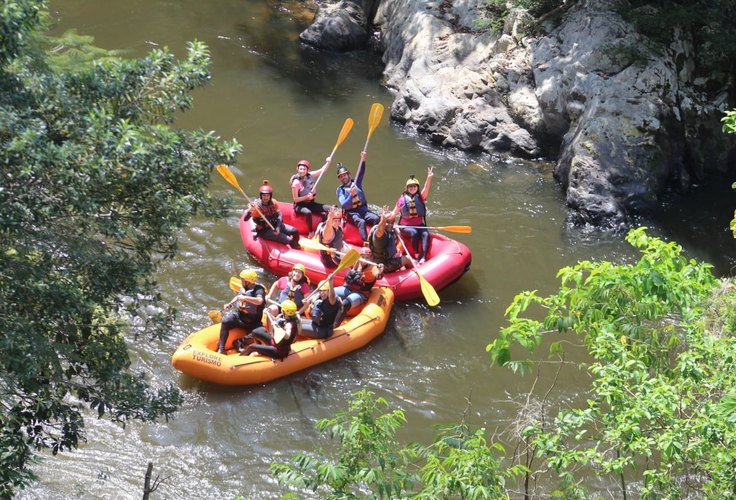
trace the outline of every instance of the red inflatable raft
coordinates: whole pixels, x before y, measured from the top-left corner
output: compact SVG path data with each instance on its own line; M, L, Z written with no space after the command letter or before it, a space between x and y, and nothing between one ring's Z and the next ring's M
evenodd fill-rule
M240 223L241 237L246 250L267 269L277 275L282 276L288 273L297 262L305 266L308 277L315 283L325 278L332 270L324 266L318 252L291 248L287 245L254 237L252 220L244 221L241 216ZM429 252L425 263L418 268L425 280L431 284L437 292L460 278L469 269L471 262L471 252L466 245L440 234L432 233ZM412 268L385 274L376 284L391 288L397 300L406 301L423 298L419 277ZM302 236L306 239L307 230L305 217L295 216L292 203L278 202L284 222L297 228ZM347 222L344 227L345 239L350 245L362 242L356 227ZM335 285L343 284L345 270L335 276Z

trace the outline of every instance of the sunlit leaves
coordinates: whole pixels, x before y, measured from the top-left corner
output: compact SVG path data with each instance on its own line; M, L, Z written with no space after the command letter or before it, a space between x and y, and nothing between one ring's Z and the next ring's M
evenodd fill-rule
M33 35L42 14L43 2L12 0L0 3L0 205L0 398L0 450L14 450L0 462L0 480L3 496L32 477L27 469L30 450L48 448L54 453L73 449L84 436L81 403L106 418L123 423L130 419L152 420L170 415L180 402L179 391L172 387L152 388L143 376L131 373L122 314L138 316L144 305L157 312L139 319L150 338L163 338L172 319L160 301L153 276L161 259L175 255L178 235L194 214L222 215L227 205L211 196L207 188L214 164L232 163L241 146L222 142L213 132L174 130L164 125L192 105L191 91L210 81L208 48L198 42L189 43L186 57L177 61L167 49L156 50L141 60L117 59L111 53L84 46L88 39L75 37L76 49L92 56L72 69L60 63L58 50L53 62L42 50L19 43L27 39L44 40Z
M505 486L507 478L524 474L524 467L516 466L501 471L502 445L487 445L484 429L471 430L464 423L440 428L434 442L427 446L416 444L401 447L395 437L396 432L405 422L403 412L397 410L387 413L380 411L387 407L387 401L374 397L370 391L364 390L353 395L348 411L338 413L335 418L320 420L316 426L321 432L338 441L336 450L329 455L322 452L319 457L302 454L295 455L289 464L273 463L270 469L283 484L316 492L323 498L366 498L366 492L370 492L372 498L408 498L432 500L440 498L495 499L506 497Z
M532 354L546 335L563 331L580 336L592 361L583 364L593 377L585 407L560 409L552 425L541 423L527 427L527 436L558 475L564 496L577 496L585 483L577 483L576 476L586 469L617 476L629 493L637 493L644 498L687 496L687 492L707 492L716 496L736 493L736 426L731 412L734 408L732 387L736 384L736 342L732 318L736 317L736 288L729 283L719 287L708 265L683 257L680 246L650 237L642 227L629 233L626 240L641 251L640 261L629 265L583 262L560 271L561 285L558 293L534 302L543 306L534 320L521 315L529 306L528 294L519 294L509 310L509 324L489 346L492 362L515 368L509 357L515 346ZM559 354L562 343L552 342L549 352ZM624 476L638 487L623 484ZM528 367L534 360L524 359Z

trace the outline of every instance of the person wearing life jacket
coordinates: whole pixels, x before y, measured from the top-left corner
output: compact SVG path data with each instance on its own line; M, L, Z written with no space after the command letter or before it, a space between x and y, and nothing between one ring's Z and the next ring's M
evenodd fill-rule
M276 359L282 360L288 356L292 344L301 333L301 321L298 314L298 309L295 303L290 300L286 300L281 305L281 314L275 317L268 330L262 326L253 330L252 335L256 340L263 343L254 343L247 346L243 349L242 355L261 354ZM281 330L279 335L277 330Z
M356 225L362 238L364 243L368 240L367 224L373 225L378 223L379 216L368 209L366 196L362 188L362 184L366 167L366 160L367 154L364 150L361 154L361 161L355 179L351 179L350 173L347 168L338 163L337 172L336 172L341 185L337 188L336 192L339 204L347 216L349 221Z
M344 234L342 225L343 219L343 213L340 208L332 207L328 212L326 221L319 224L316 233L320 244L342 253L346 253L350 249L344 241ZM338 266L343 255L334 251L319 250L322 263L328 268L334 268Z
M333 277L331 274L327 280L319 284L317 294L314 294L308 301L308 306L311 306L311 319L302 319L302 336L310 338L324 339L331 336L335 327L340 326L335 323L341 305L341 301L336 295L333 283Z
M399 247L398 235L393 226L395 215L385 207L379 220L378 224L373 227L369 235L369 246L374 262L384 265L384 272L393 272L404 266L408 267L411 266L411 260L408 256L400 254Z
M329 167L332 161L332 157L327 157L325 164L318 170L310 172L311 166L309 160L300 160L297 164L297 173L292 176L289 181L293 198L295 214L301 214L306 216L308 231L311 236L314 230L312 223L312 213L322 215L327 213L331 205L326 205L315 201L316 191L316 182Z
M342 304L334 323L335 325L339 325L347 314L356 314L360 309L368 300L371 290L379 279L383 276L384 268L383 264L373 265L375 264L358 261L353 268L346 273L344 285L335 288L335 295L342 300ZM368 260L371 256L370 250L364 247L361 251L361 256L363 260Z
M279 313L279 306L273 303L274 301L281 305L285 300L290 300L296 303L298 308L303 307L303 299L310 293L309 280L306 275L306 268L302 263L293 264L292 270L285 276L278 279L271 287L265 299L271 303L268 307L270 313L274 316Z
M400 214L399 225L404 226L426 226L426 204L433 176L433 167L429 166L427 172L427 178L420 193L419 188L420 182L411 174L406 183L405 190L397 201L393 213ZM407 227L401 227L401 234L410 239L415 258L420 265L425 262L430 243L430 234L427 228Z
M229 311L223 316L220 331L220 335L217 348L218 353L225 354L229 332L234 328L241 328L251 333L256 327L262 327L262 317L265 304L265 288L257 282L257 273L253 270L244 270L240 272L241 288L237 295L228 303L224 305L223 309Z
M255 226L254 231L256 238L260 237L266 240L275 241L280 243L287 244L293 248L300 248L298 243L299 239L299 233L297 229L287 224L283 223L282 216L277 201L272 197L273 190L268 180L264 180L259 189L259 199L249 204L248 208L243 216L243 220L246 221L252 218Z

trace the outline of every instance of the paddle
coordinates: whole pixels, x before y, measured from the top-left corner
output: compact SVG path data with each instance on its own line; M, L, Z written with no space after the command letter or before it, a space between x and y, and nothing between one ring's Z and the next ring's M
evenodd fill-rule
M229 167L223 164L221 164L216 167L216 169L228 183L235 187L245 198L249 204L253 204L251 199L243 190L240 186L234 174L230 171ZM267 218L263 214L260 209L256 206L256 210L260 215L261 217L271 229L274 233L276 230Z
M354 123L352 118L347 118L344 123L342 128L340 132L336 143L329 157L329 162L331 162L338 147L345 139L351 130ZM325 170L320 174L312 188L311 193L315 194L318 185L320 181L325 175L324 175L327 171L326 167Z
M327 276L324 281L328 281L333 278L339 272L347 268L351 267L359 260L360 256L359 252L355 249L351 249L346 253L345 253L339 264L334 271ZM309 294L303 301L303 303L307 304L310 299L316 294L317 294L320 286L318 285L316 289ZM306 307L306 305L302 308L303 311Z
M234 291L239 293L241 286L241 279L237 277L231 277L229 281L229 287ZM217 323L221 322L222 318L222 312L219 310L211 310L207 312L209 317L213 322L213 323Z
M395 227L400 228L405 228L428 229L446 231L450 232L457 233L467 234L472 233L472 227L464 225L438 226L440 227L420 226L395 225Z
M273 340L278 344L283 340L286 335L285 329L277 325L273 316L268 310L269 309L264 309L264 312L269 319L273 330Z
M363 151L367 151L369 141L373 133L377 127L380 122L384 109L383 105L379 103L373 103L370 110L368 122L369 126L367 137L363 150Z
M433 307L439 304L440 300L434 288L423 276L418 270L416 261L412 257L401 237L400 232L398 228L394 228L397 237L406 254L411 261L413 266L413 270L417 275L419 279L422 292L429 306Z
M348 253L344 252L341 252L333 248L324 245L316 241L311 239L301 238L299 241L300 246L305 249L316 250L323 251L331 253L335 253L339 255L344 256ZM357 259L368 264L374 265L378 265L377 263L368 260L361 257L362 258Z

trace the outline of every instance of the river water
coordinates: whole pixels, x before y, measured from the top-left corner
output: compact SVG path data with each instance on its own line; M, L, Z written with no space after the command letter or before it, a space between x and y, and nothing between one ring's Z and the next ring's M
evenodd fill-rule
M298 34L312 17L298 2L161 0L52 0L55 34L72 27L95 37L97 45L110 49L126 48L136 57L162 45L183 56L186 41L199 38L209 46L213 62L213 85L196 93L195 108L178 119L177 126L213 130L224 139L237 138L245 150L234 170L244 189L253 194L263 178L273 180L276 198L288 199L287 182L298 159L308 158L316 168L332 150L345 117L353 117L356 125L335 156L354 171L367 135L367 114L373 101L386 105L386 114L370 141L365 189L372 204L393 204L410 173L424 179L428 165L434 165L435 178L428 205L431 225L472 225L473 234L455 236L472 248L472 270L440 294L442 305L431 310L423 302L398 303L385 333L361 351L262 387L218 388L181 375L171 367L170 357L180 340L209 322L206 312L229 300L228 277L243 266L258 266L243 250L237 227L240 208L224 221L197 219L181 236L181 254L161 270L163 293L182 313L169 342L131 345L135 368L147 372L155 386L173 383L182 388L187 402L173 420L156 424L132 423L123 428L90 415L86 421L89 441L74 453L45 457L35 468L41 480L19 498L139 498L148 461L163 480L154 498L277 498L285 492L267 473L270 462L329 445L314 429L315 422L345 408L351 393L366 387L406 412L408 423L400 432L401 441L431 442L434 425L460 421L465 413L471 425L487 427L490 436L508 432L535 379L531 376L521 377L489 365L485 347L504 324L503 312L518 292L535 289L544 294L557 289L556 271L580 260L630 261L636 256L620 235L566 227L564 199L551 175L551 164L510 161L435 149L427 141L388 122L391 94L380 85L381 61L371 53L323 54L299 45ZM734 242L727 225L736 203L726 179L697 188L685 201L668 201L659 213L642 221L653 233L682 243L691 256L713 263L720 274L729 274L734 265ZM558 406L578 397L586 377L571 364L560 375L550 401ZM544 394L554 376L554 366L542 364L534 392ZM332 202L337 181L330 175L320 185L319 201ZM239 196L223 179L213 178L211 189L219 195ZM268 285L276 278L260 269L261 280ZM568 360L581 360L573 348Z

